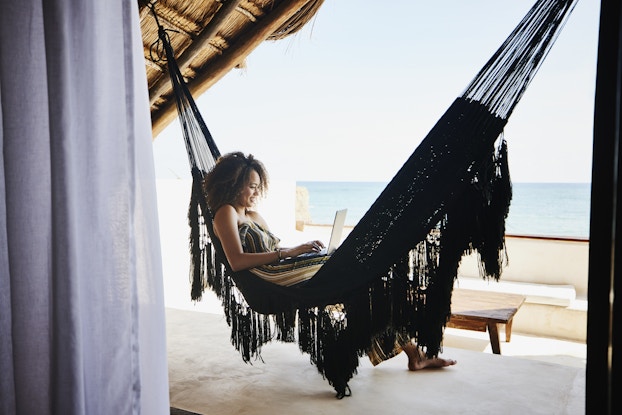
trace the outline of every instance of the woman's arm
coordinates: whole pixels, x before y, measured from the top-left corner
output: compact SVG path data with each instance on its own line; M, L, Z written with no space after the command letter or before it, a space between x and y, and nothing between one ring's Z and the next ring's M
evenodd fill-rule
M213 224L214 230L220 241L228 261L233 271L237 271L276 262L279 260L277 252L245 253L243 250L238 231L238 217L237 213L233 207L229 205L224 205L215 213Z
M228 261L233 271L237 271L277 262L281 258L294 257L304 253L319 251L324 245L319 241L312 241L293 247L280 249L280 256L278 251L255 253L244 253L238 231L238 217L237 213L233 207L229 205L224 205L215 213L213 225L214 230L220 241ZM255 212L252 218L263 226L267 226L264 220Z
M280 247L281 251L281 258L295 257L304 253L317 252L321 251L325 246L320 240L313 240L294 247L284 248L286 247ZM269 226L265 220L258 212L254 211L247 211L247 215L256 223L260 225L263 229L270 230Z

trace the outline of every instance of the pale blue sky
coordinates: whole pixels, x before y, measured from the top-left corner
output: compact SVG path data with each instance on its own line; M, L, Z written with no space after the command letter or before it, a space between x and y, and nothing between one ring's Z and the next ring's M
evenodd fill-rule
M232 71L199 98L195 97L205 121L222 153L235 150L253 154L265 163L273 179L356 181L389 181L445 111L514 28L536 0L488 0L388 1L379 8L378 3L362 0L326 0L316 17L300 34L277 42L265 42L248 57L246 69ZM591 182L593 106L598 34L599 0L579 0L560 36L510 119L505 131L508 142L511 175L514 182ZM153 141L157 178L190 178L189 169L179 125L175 121Z

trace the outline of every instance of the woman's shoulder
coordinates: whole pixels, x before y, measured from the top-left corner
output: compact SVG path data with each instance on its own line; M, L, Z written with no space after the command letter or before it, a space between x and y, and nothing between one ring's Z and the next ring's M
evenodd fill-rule
M226 214L237 213L235 209L232 205L228 204L223 204L218 208L214 214L214 216L224 213Z
M265 228L267 227L266 221L264 219L257 211L251 210L247 210L246 212L246 216L254 222L260 225Z
M214 214L214 221L218 222L232 220L232 218L236 218L236 222L238 214L235 208L231 205L225 204L218 208L218 209Z

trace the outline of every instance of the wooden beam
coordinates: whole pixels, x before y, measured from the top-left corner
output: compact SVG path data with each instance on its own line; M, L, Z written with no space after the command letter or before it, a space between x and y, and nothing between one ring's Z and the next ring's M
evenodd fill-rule
M199 75L187 86L195 99L212 86L234 67L243 61L253 50L301 9L309 0L292 0L283 2L257 23L253 28L237 39L235 43L218 58L206 64ZM158 112L152 115L152 131L154 139L177 116L175 100L170 100L163 105Z
M217 32L230 14L234 12L237 7L242 0L229 0L219 9L207 26L191 44L176 60L178 66L183 74L185 69L202 49L206 47L211 39ZM170 86L170 80L166 73L164 73L150 89L150 104L152 107L154 103Z

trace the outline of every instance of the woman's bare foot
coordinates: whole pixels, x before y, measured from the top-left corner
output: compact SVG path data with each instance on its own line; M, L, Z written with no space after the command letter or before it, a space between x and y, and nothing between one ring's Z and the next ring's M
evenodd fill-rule
M439 368L454 365L458 362L452 359L434 358L427 358L423 352L414 344L410 343L402 348L408 357L408 370L413 371L429 368Z

